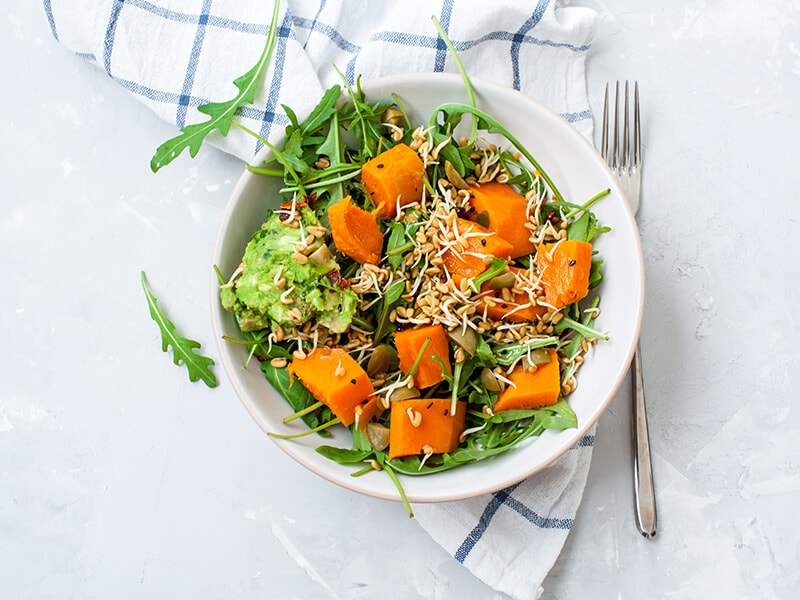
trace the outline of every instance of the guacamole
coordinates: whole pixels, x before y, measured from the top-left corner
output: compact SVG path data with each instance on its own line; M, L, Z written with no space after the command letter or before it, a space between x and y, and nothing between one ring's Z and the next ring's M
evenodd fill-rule
M245 332L271 328L275 324L289 329L300 326L312 319L326 327L333 333L341 333L348 329L358 304L358 296L349 289L343 289L332 282L341 280L329 274L339 272L339 266L325 245L324 236L312 241L319 250L300 257L298 251L309 238L309 228L317 232L322 230L313 210L304 206L298 208L293 227L285 222L285 214L280 211L271 211L265 223L253 235L246 247L240 267L230 281L221 287L220 296L223 307L235 314L240 327Z

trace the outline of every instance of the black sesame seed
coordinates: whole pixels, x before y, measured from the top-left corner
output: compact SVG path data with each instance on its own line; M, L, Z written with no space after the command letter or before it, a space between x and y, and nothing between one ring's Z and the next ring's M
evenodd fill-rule
M444 412L444 416L447 416L449 411L449 409L445 409Z
M575 261L574 259L569 262L569 266L574 266L576 263L576 259Z
M383 163L379 163L378 165L377 163L377 168L380 169L384 168L384 164Z
M508 305L506 303L502 303L501 306L502 309L504 309L508 308Z
M427 405L427 409L429 409L433 406L433 402L431 402Z
M354 385L357 383L357 380L354 378L350 380L350 383Z
M486 246L487 241L485 240L487 239L483 238L481 240L481 244L482 246Z
M342 304L338 304L337 309L340 314L343 310L343 308Z

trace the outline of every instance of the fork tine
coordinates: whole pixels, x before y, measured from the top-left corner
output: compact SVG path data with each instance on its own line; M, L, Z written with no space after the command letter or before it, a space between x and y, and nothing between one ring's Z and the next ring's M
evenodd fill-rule
M602 129L601 152L602 157L607 163L608 155L608 143L609 121L609 85L607 82L605 88L603 114Z
M634 81L634 147L633 166L640 167L641 153L640 116L639 113L639 94L638 81Z
M621 167L626 170L630 169L630 140L629 117L629 87L627 79L624 84L623 120L622 141L622 148Z
M614 120L612 161L611 166L614 171L619 168L619 103L619 81L616 81L615 86L614 111Z

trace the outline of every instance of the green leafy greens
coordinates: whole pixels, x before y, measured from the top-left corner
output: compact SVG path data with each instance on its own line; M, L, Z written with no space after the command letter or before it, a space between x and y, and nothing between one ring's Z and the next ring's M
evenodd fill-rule
M150 289L144 272L141 272L141 282L147 301L151 317L158 324L162 338L162 351L167 352L170 347L172 348L174 364L178 365L182 364L186 366L191 382L201 379L208 387L214 387L218 384L216 377L210 368L214 363L213 359L194 352L201 346L199 342L181 336L177 331L174 325L165 315L159 306L158 301Z
M210 117L207 121L191 124L182 128L180 134L159 146L150 162L151 170L156 172L170 163L188 148L191 157L196 156L206 136L215 130L225 137L228 133L233 117L242 106L254 103L255 96L267 67L277 39L277 24L280 0L275 0L271 22L265 45L257 62L248 72L233 81L239 92L229 101L208 103L198 106L198 110Z

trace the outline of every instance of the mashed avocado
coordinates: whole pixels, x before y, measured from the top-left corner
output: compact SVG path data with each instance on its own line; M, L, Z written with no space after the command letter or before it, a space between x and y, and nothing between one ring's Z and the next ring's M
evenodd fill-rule
M334 286L325 274L339 270L339 266L331 254L323 249L304 261L295 259L296 244L303 244L303 236L308 237L308 227L320 227L319 221L312 209L303 207L298 209L301 227L291 227L284 223L279 212L270 212L266 222L253 235L245 250L240 268L230 282L221 288L220 296L223 307L235 314L242 331L254 331L271 327L273 323L289 328L300 326L312 318L335 334L348 330L359 299L352 291ZM320 246L324 243L324 239L318 239L313 242Z

